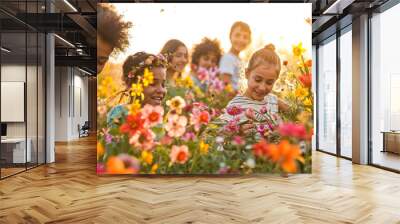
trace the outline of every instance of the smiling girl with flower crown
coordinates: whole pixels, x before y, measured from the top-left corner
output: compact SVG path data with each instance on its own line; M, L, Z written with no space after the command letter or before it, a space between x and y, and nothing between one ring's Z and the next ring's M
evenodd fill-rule
M119 97L119 104L111 109L107 115L107 123L110 124L113 120L127 115L129 110L126 106L130 106L130 110L136 110L147 104L157 107L161 107L162 100L163 100L167 91L165 87L167 62L164 56L150 54L143 52L139 52L127 57L123 65L123 79L126 85L126 90L122 91L113 98Z

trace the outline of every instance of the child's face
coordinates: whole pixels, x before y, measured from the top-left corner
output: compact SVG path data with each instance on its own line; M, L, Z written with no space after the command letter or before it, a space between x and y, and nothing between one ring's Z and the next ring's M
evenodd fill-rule
M214 53L210 52L204 55L200 56L199 61L199 67L202 67L208 69L212 67L216 67L218 62L217 61L217 57Z
M143 92L144 96L144 99L142 103L143 105L148 104L155 106L157 105L161 105L162 101L165 96L166 92L165 84L166 78L166 69L161 67L157 67L150 70L153 72L154 80L153 78L153 83L144 88Z
M171 62L171 68L177 72L182 72L188 62L188 53L186 47L182 46L181 46L177 48L177 49L174 53Z
M246 71L246 77L248 80L248 88L245 93L245 97L246 96L254 100L261 101L265 98L265 96L271 92L274 84L278 77L276 69L277 68L273 65L264 65L262 64L250 71Z
M236 27L232 32L230 38L232 46L237 52L240 52L246 48L250 43L250 37L249 33L245 31L240 27Z

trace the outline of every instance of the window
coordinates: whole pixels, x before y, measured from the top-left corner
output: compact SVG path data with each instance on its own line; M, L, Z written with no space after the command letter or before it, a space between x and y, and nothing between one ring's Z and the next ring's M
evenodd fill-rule
M332 153L336 153L336 42L335 35L327 40L327 42L319 46L318 51L318 103L318 149L324 151Z
M400 131L400 102L399 98L400 94L400 69L398 59L398 52L400 52L400 45L398 41L400 38L400 33L395 30L398 25L398 21L400 21L400 3L380 14L376 14L371 18L372 40L371 58L372 62L371 83L371 119L372 123L371 127L372 147L372 162L373 164L397 170L400 170L400 134L392 133L392 131Z
M350 26L343 31L340 37L340 154L345 157L352 158L352 35L351 26Z

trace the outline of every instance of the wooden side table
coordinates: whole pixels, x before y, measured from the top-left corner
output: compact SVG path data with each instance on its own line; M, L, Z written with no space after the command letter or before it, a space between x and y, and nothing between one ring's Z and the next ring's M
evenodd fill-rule
M393 153L400 154L400 131L384 131L380 133L383 133L383 151L381 152L389 152Z

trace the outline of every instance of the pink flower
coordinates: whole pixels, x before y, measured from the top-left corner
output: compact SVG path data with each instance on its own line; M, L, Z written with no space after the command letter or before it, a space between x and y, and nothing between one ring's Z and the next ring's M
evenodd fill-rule
M185 133L182 139L187 142L188 141L194 141L196 137L194 133L192 132L188 132L186 133Z
M204 67L200 67L197 72L197 76L200 81L203 82L209 79L209 75L207 69L203 68Z
M165 126L165 128L167 131L169 136L172 137L179 137L183 135L186 129L185 128L186 124L187 126L187 118L184 116L180 116L176 114L171 114L173 115L168 116L168 122Z
M108 145L109 144L111 143L113 138L112 139L112 134L111 136L108 132L105 136L105 141Z
M230 121L224 126L224 129L226 132L233 133L239 132L240 128L238 124L238 121L234 119Z
M301 139L305 139L309 136L307 136L307 132L304 126L304 125L292 123L284 123L280 125L278 129L280 134L283 136L289 136L296 137Z
M174 145L172 148L170 155L171 163L176 163L185 164L188 159L190 155L188 148L186 145L179 146Z
M232 116L236 116L241 114L244 110L244 109L238 106L231 106L227 108L227 113Z
M164 145L168 145L172 144L173 140L173 138L167 135L163 136L160 140L160 143Z
M266 106L262 106L260 110L260 113L263 114L267 113L268 111L267 107Z
M209 123L210 119L210 113L209 115L208 111L202 111L194 110L193 114L191 115L191 119L190 121L192 125L194 125L195 130L198 131L199 131L202 124L207 125Z
M106 173L106 169L104 164L102 163L97 163L97 167L96 170L97 174L102 174Z
M250 108L247 108L245 112L245 116L249 119L251 120L255 120L255 114L254 109Z
M216 172L219 174L225 174L229 173L229 168L225 166L226 167L222 167Z
M146 120L145 121L145 126L148 127L152 127L162 123L162 120L164 112L163 108L160 106L154 106L147 104L142 108L142 119Z
M258 125L256 128L257 132L259 132L263 137L264 135L264 134L267 130L267 129L266 125L262 124Z
M245 144L245 142L242 137L238 136L234 136L232 142L233 144L238 145L240 146Z
M215 78L215 79L211 81L210 85L212 89L219 93L220 91L221 93L224 89L225 85L224 85L223 81L222 81L217 78Z
M141 150L150 150L154 145L154 141L155 135L151 130L147 129L142 129L138 131L129 139L129 143L134 146L140 149Z
M118 155L118 158L123 161L123 162L125 166L125 172L131 174L136 174L139 172L140 168L140 162L134 157L127 154L122 154Z
M211 79L217 79L217 74L221 71L219 71L218 67L211 67L208 71Z

